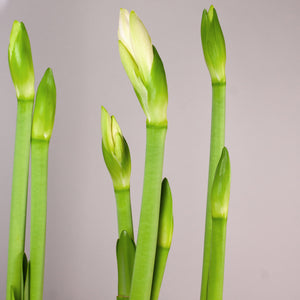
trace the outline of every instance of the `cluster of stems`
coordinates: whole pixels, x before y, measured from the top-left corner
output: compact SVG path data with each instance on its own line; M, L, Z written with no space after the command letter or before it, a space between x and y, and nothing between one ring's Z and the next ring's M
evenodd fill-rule
M121 9L118 34L121 60L143 110L146 116L146 149L143 192L138 234L135 244L132 220L130 194L130 155L128 146L114 117L110 117L104 108L102 108L102 149L105 162L112 178L115 194L117 210L119 238L117 244L118 279L118 294L117 299L146 300L157 300L161 285L172 238L173 228L172 195L167 179L162 180L164 152L167 129L167 121L166 112L168 100L167 84L163 64L157 52L145 27L134 11L129 12L125 9Z
M206 216L204 246L203 257L202 280L200 300L222 300L223 295L226 231L230 183L230 167L229 156L225 144L225 111L226 81L225 70L226 56L225 41L215 8L212 5L208 11L203 11L201 26L201 35L203 51L206 63L211 76L212 88L212 104L211 127L210 153L208 182Z
M146 117L146 148L143 190L138 235L135 241L132 215L130 189L131 161L129 147L114 116L110 116L103 106L101 111L102 146L104 160L112 179L116 202L118 225L118 237L116 247L118 274L118 292L117 299L146 300L158 300L173 233L173 215L171 190L167 179L162 180L165 143L168 123L167 117L168 94L166 77L162 61L143 23L134 12L121 8L118 33L120 58ZM53 128L56 102L56 87L51 69L47 69L37 89L35 105L34 74L30 43L27 32L23 23L15 21L11 32L8 57L11 76L16 90L17 102L17 115L11 205L6 300L42 300L45 254L47 207L48 150ZM202 13L201 36L204 56L211 77L212 87L212 116L206 218L202 273L201 300L222 300L224 275L226 233L230 188L230 164L228 151L225 147L225 108L226 78L225 74L226 52L224 38L215 9L212 5L209 10ZM30 236L30 255L28 260L24 252L30 148L31 150L31 213Z
M102 115L103 155L113 181L116 199L119 230L119 238L117 246L117 252L119 279L119 290L118 299L129 298L133 300L154 300L158 298L167 258L172 238L173 226L172 199L170 189L166 179L161 185L165 141L167 129L166 111L168 99L166 79L162 62L144 25L134 12L129 12L125 9L121 9L118 34L121 60L147 119L146 126L146 151L143 192L140 219L136 247L133 234L130 197L130 158L128 146L114 117L108 117L106 111ZM201 300L221 300L223 293L223 284L225 253L226 229L230 183L230 165L228 151L224 146L225 142L225 105L226 83L225 71L226 55L225 42L215 9L212 5L208 11L204 10L202 18L201 31L202 44L205 60L210 73L212 85L212 110L210 154L206 218L201 295Z
M47 196L47 184L48 150L54 122L56 99L56 90L53 75L51 69L47 69L37 89L35 106L33 111L35 93L34 86L34 72L30 44L27 32L23 23L15 21L11 32L8 56L9 65L13 82L16 90L17 100L17 114L14 159L11 205L8 257L7 276L7 287L6 300L43 300L43 286L45 251ZM28 261L24 251L27 208L28 173L29 167L30 149L31 147L31 215L30 238L30 257Z

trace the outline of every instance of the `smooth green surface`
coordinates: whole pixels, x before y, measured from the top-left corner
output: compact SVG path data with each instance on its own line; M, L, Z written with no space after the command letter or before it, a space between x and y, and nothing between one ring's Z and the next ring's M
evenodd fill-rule
M18 99L22 99L24 101L33 101L35 93L34 84L34 72L31 49L29 38L25 26L22 22L14 21L12 28L10 37L10 41L8 49L8 61L11 75L16 91L16 95Z
M33 139L31 145L31 219L30 242L30 300L42 300L43 296L44 267L45 255L46 230L47 208L47 184L48 162L48 151L49 145L48 141Z
M8 254L7 277L7 287L6 300L10 299L11 295L11 290L13 287L15 299L19 300L21 296L21 273L24 250L25 232L26 220L28 176L29 163L30 147L31 127L33 103L33 98L32 101L26 101L18 100L17 111L14 160L13 175L12 188L10 222L9 241Z
M134 241L134 233L132 219L131 203L130 196L130 189L125 189L121 190L115 190L116 205L117 209L118 228L119 236L120 236L122 231L126 231L132 240Z
M154 271L153 278L151 296L150 300L156 300L159 298L159 294L164 274L168 256L170 248L165 248L158 246L157 249L156 254Z
M159 219L158 238L156 253L154 270L151 294L151 300L158 299L161 286L165 269L166 264L172 240L173 232L173 219L172 196L170 186L167 178L164 178L162 182L161 193L160 215Z
M218 164L216 170L213 182L211 195L212 217L215 218L223 218L227 219L228 213L229 202L230 190L231 172L230 167L230 161L228 152L226 147L224 147Z
M116 251L117 256L118 274L118 297L125 297L129 298L130 292L132 275L135 256L135 244L126 231L122 231L119 238L117 242Z
M201 36L203 52L205 59L206 64L210 73L211 79L213 84L218 84L226 82L225 70L226 58L226 51L225 42L223 34L215 8L212 5L209 10L204 9L203 11L201 23Z
M167 127L160 127L147 125L146 150L144 182L141 211L138 236L135 262L133 274L130 299L133 300L149 300L151 295L152 282L156 250L159 218L161 187L165 140Z
M56 104L56 87L52 71L49 67L45 72L38 87L36 95L36 101L34 109L33 121L32 128L32 138L37 139L49 141L51 137L53 129L55 116Z
M162 182L161 193L160 213L159 220L158 239L158 243L157 241L158 246L165 248L170 248L172 240L173 232L173 207L172 196L170 186L168 181L165 177Z
M208 284L207 295L207 300L222 300L223 294L224 269L225 257L226 235L226 229L227 219L218 219L212 218L212 237L211 258L210 263Z
M204 243L203 264L202 273L201 296L201 300L206 300L208 279L209 264L210 260L211 242L212 223L211 206L211 191L213 180L217 165L219 161L224 144L225 140L225 102L226 84L220 85L212 85L212 107L211 130L210 152L209 173L208 183L207 200L206 215L205 236Z

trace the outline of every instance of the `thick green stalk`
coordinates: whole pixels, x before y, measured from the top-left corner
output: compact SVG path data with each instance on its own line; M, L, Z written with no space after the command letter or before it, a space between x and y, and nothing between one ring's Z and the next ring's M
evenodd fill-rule
M207 293L207 300L222 300L223 294L224 269L225 257L226 233L226 229L227 219L218 219L212 218L212 238L211 255L209 273Z
M30 300L43 300L44 263L45 259L46 222L47 214L47 181L48 159L48 153L49 143L48 141L32 139L31 150L31 217L30 246Z
M132 240L134 241L134 233L132 219L131 203L130 198L130 190L131 189L128 188L124 189L115 189L115 194L117 210L118 225L118 229L119 235L120 236L122 231L126 231L129 235Z
M17 113L16 130L15 143L14 160L12 185L11 206L9 239L7 276L7 288L6 299L9 300L11 297L11 291L13 287L15 299L19 300L21 295L21 274L24 249L26 218L27 199L28 177L31 129L33 104L33 99L24 101L19 98L17 106Z
M167 260L169 251L170 250L169 248L157 247L157 251L156 255L154 272L153 279L151 295L151 300L158 300L160 290L163 278Z
M165 141L167 126L158 126L147 124L146 154L145 163L144 182L142 202L140 219L136 253L133 274L130 300L150 300L154 265L156 251L160 206L161 186Z
M205 234L204 245L203 262L202 275L201 296L200 300L207 300L207 294L208 276L210 260L211 248L212 223L211 206L211 189L217 165L221 155L225 140L225 103L226 83L222 83L218 84L212 84L212 107L211 130L210 155L208 185L207 198L206 217Z

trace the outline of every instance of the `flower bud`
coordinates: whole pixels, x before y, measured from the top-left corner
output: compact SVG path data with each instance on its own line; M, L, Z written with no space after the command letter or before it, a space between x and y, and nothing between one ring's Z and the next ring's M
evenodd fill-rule
M211 195L212 218L218 218L227 219L230 193L230 185L231 177L230 162L229 155L226 147L224 147L219 161L216 170L212 186Z
M14 21L10 37L10 41L8 51L8 59L12 80L16 90L16 94L17 98L24 101L28 100L33 101L35 93L34 88L34 72L32 59L31 48L29 38L25 27L22 22Z
M208 12L204 10L202 15L201 30L201 35L203 51L206 63L210 73L211 79L213 84L218 84L226 82L225 70L226 58L226 54L225 41L215 8L211 6Z
M42 140L49 141L51 137L54 123L56 104L56 87L52 71L49 67L45 73L38 87L37 92L32 125L32 139Z
M162 248L169 249L171 245L173 232L173 217L172 200L172 196L170 187L167 179L165 177L162 183L161 194L160 215L159 220L158 237L158 241L157 245Z
M110 116L103 106L101 109L101 118L102 140L102 148L104 160L112 178L113 184L116 190L122 189L129 188L130 184L131 164L131 160L130 155L129 148L125 139L122 134L121 130L114 116Z
M122 63L127 74L131 82L149 123L163 125L167 123L166 111L168 100L167 83L164 68L161 60L155 48L152 44L151 39L145 27L134 11L129 12L125 9L121 9L120 14L118 34L119 42L119 50Z

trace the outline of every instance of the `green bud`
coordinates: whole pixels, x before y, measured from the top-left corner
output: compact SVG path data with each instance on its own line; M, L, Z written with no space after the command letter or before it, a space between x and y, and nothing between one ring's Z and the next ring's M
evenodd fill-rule
M162 248L169 249L171 245L173 232L173 217L172 200L172 196L170 187L167 178L164 178L162 182L161 194L160 215L159 220L158 237L158 241L157 245Z
M24 101L28 100L33 101L35 93L34 88L34 71L32 59L31 48L29 38L25 27L22 22L14 21L10 37L10 41L8 51L8 59L12 80L15 86L17 99L23 100Z
M225 70L226 58L226 53L225 42L223 34L218 18L215 8L211 6L208 12L204 10L202 15L201 30L201 35L203 51L206 63L210 73L211 79L213 84L218 84L226 82Z
M219 161L216 170L212 186L211 195L212 218L218 218L227 219L230 193L230 185L231 177L230 162L229 155L226 147L224 147Z
M129 188L130 184L131 165L131 161L129 148L125 139L122 134L121 130L114 116L110 117L108 113L103 106L101 108L101 118L102 140L102 146L103 156L107 167L110 173L113 183L114 187L116 190Z
M122 231L116 245L117 264L118 266L118 296L121 300L123 296L129 298L131 283L132 274L133 270L135 255L135 245L134 243L126 231Z
M167 113L168 97L168 93L166 77L164 67L161 59L155 47L153 46L154 57L149 84L147 87L148 91L148 104L149 112L148 122L154 124L167 125Z
M56 104L56 88L52 70L48 68L45 73L38 87L37 92L32 125L32 139L42 140L49 141L51 137L54 123Z
M168 100L168 95L166 78L163 64L155 48L152 44L151 39L145 27L134 11L129 12L125 9L121 9L120 14L118 34L119 40L119 50L122 63L127 74L133 86L135 92L145 113L148 123L152 124L165 125L167 124L167 115L166 115Z

